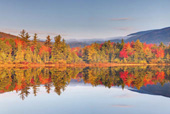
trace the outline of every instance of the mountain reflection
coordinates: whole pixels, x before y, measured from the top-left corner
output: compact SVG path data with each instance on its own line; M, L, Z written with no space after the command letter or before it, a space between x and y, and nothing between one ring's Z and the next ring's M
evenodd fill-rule
M76 68L11 68L13 69L7 68L0 68L0 92L1 94L7 92L14 91L18 92L18 93L23 100L29 95L32 90L33 90L34 95L36 96L38 91L37 91L39 86L42 85L46 88L46 92L49 93L52 91L55 91L59 96L66 88L73 79L77 82L82 81L86 84L87 83L91 84L93 86L102 85L106 87L110 88L113 86L121 86L123 89L126 85L127 86L140 90L141 87L145 87L148 85L154 85L161 84L161 87L162 86L170 81L170 70L169 66L157 66L151 67L147 66L144 66L140 67L106 67L102 68L98 67ZM53 90L50 88L54 87L54 90Z

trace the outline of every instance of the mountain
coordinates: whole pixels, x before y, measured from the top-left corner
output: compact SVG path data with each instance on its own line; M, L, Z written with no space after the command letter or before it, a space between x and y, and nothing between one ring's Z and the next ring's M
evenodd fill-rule
M74 47L81 47L79 46L83 47L91 44L91 43L82 42L78 41L73 42L75 41L67 43L69 44L71 48Z
M167 45L168 44L170 43L170 27L165 27L167 28L159 29L149 30L145 31L141 31L134 33L132 33L124 37L122 37L126 43L127 42L136 41L138 38L141 42L145 43L143 42L149 43L160 44L160 42L162 42ZM95 42L98 43L103 43L104 41L104 40L102 41L98 39L92 41L88 43L87 42L87 41L72 42L68 43L69 45L70 43L71 47L82 46L88 45ZM107 40L110 40L112 42L121 42L121 38L111 39L111 38Z
M156 30L149 30L145 31L142 31L134 33L132 33L126 36L140 36L150 32L154 31Z
M126 40L124 41L127 42L136 41L138 39L142 42L151 43L160 44L160 42L164 42L162 43L166 44L170 43L170 27L167 27L167 28L152 30L145 31L134 33L127 36L132 36Z
M91 44L96 42L97 43L101 44L102 43L106 41L111 40L113 42L121 42L122 37L124 39L126 39L130 36L124 36L126 37L119 36L121 37L117 37L105 38L99 38L89 39L85 39L81 40L83 39L75 40L67 40L67 44L69 44L71 48L72 47L79 47L79 46L83 47ZM115 40L112 40L113 39Z

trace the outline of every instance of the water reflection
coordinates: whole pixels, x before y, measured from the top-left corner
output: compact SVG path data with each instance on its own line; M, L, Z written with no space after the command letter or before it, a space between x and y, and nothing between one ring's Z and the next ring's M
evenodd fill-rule
M161 89L164 84L169 82L170 80L170 70L169 66L159 66L155 67L143 66L141 67L109 67L101 68L97 67L88 68L90 67L84 68L11 68L13 69L7 68L0 68L0 93L10 92L11 91L15 91L19 94L20 98L24 100L30 93L30 91L34 91L33 92L36 97L38 90L39 86L44 86L46 90L47 93L51 93L49 92L54 91L59 95L60 95L72 81L70 80L76 80L76 82L80 82L80 81L86 84L90 84L93 86L103 85L104 86L110 88L113 86L118 86L122 87L122 89L126 86L128 86L132 88L136 88L139 90L130 89L130 90L142 93L148 93L152 91L153 94L158 94ZM147 85L155 85L159 86L159 89L154 90L158 92L153 93L154 89ZM54 90L50 89L54 86ZM143 92L143 90L147 90L147 92ZM166 94L166 91L161 92ZM159 84L161 85L156 85ZM149 87L150 89L147 88Z

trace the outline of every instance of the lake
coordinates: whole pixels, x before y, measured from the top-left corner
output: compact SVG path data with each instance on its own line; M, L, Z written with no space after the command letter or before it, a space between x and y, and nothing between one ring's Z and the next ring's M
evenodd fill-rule
M73 67L67 68L63 67L59 68L0 68L0 104L1 114L126 114L153 114L170 114L170 107L170 66L137 66L131 67L128 66L124 67L101 67L71 68Z

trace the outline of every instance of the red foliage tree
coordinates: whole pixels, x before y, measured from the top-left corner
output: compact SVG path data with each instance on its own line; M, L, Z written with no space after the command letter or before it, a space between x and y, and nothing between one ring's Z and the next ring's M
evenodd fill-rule
M156 57L159 58L164 58L164 54L165 56L164 51L162 48L158 48L160 49L156 49Z
M11 47L11 43L10 45L9 41L6 41L6 44L10 47Z
M39 55L40 55L44 52L48 52L51 53L51 48L48 47L43 45L40 49L39 51Z
M16 46L17 47L19 46L17 45L22 45L23 46L27 44L23 41L19 39L14 39Z
M124 49L122 49L119 54L119 57L124 58L128 58L128 55L126 50Z

